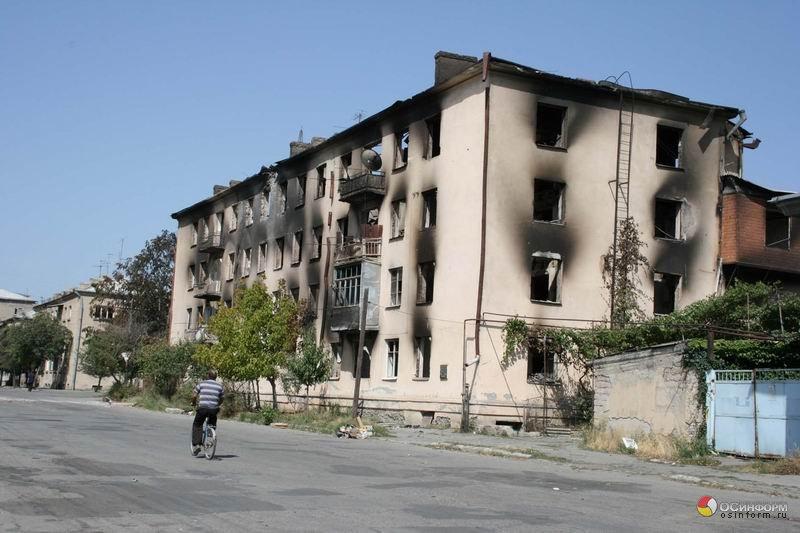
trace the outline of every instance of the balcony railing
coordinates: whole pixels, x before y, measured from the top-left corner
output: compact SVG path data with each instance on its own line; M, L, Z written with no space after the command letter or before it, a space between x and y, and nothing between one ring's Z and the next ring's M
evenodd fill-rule
M386 179L384 173L380 172L366 172L350 178L341 182L339 186L340 201L356 201L366 196L372 195L381 197L385 195L386 191Z
M341 243L337 243L334 256L334 260L339 263L353 261L362 260L366 258L379 259L381 255L381 246L382 240L379 238L363 238L361 239L349 239Z
M216 232L212 233L208 233L202 236L198 243L198 250L201 252L207 252L224 249L224 245L221 232Z
M198 298L211 300L220 299L222 295L221 281L217 280L204 280L197 285L195 291L195 297Z

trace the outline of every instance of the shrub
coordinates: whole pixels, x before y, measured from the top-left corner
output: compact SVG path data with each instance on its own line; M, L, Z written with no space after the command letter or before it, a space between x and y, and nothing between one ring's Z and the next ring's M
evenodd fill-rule
M269 425L273 423L276 419L279 413L278 410L274 409L270 406L265 406L261 408L260 414L261 420L264 425Z
M132 384L124 384L120 382L114 382L110 388L109 388L107 396L115 401L121 401L127 398L133 397L139 393L139 388Z
M170 345L163 340L143 346L139 359L141 367L141 373L152 385L156 392L167 398L171 398L176 392L178 386L186 376L195 350L195 345L190 343L184 343L176 345Z

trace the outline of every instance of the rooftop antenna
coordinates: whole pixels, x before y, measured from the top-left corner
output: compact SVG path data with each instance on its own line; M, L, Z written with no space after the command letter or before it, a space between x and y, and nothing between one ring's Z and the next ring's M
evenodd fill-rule
M363 119L365 115L365 111L363 109L359 109L355 114L353 117L353 120L358 123L360 123Z
M102 277L102 271L103 265L101 260L100 264L96 264L92 266L95 267L99 269L98 274L98 278Z
M303 142L304 133L303 132L303 128L301 125L298 136L298 142Z
M123 253L124 241L126 239L122 238L120 242L120 247L118 259L118 262L122 262Z

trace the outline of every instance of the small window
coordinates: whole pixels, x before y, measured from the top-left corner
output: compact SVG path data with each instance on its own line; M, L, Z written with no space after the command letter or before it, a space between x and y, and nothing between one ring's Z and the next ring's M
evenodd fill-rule
M431 337L415 337L415 370L414 377L418 379L428 379L430 375L431 341Z
M259 194L260 217L262 220L267 218L270 214L270 195L269 190L265 190Z
M266 269L267 248L267 244L268 243L264 242L259 244L258 248L257 269L258 273L264 272Z
M237 229L238 225L239 209L238 204L235 204L230 207L229 227L229 231L234 231Z
M241 276L246 277L250 275L251 264L252 258L252 248L248 248L244 250L243 260L241 267Z
M386 339L386 346L387 355L386 378L389 379L396 379L398 374L399 346L399 339Z
M438 156L441 152L440 143L440 137L441 115L437 114L436 116L430 118L425 121L427 132L427 138L425 156L426 159L430 159Z
M197 245L198 241L199 227L199 222L194 222L191 227L191 245L193 246Z
M404 233L406 206L406 200L398 200L391 203L391 233L390 237L394 239L403 237Z
M672 239L681 239L681 222L680 218L682 202L678 201L661 199L655 199L655 232L654 236L657 238Z
M402 267L389 269L390 279L390 298L389 305L393 307L399 306L401 305L402 285Z
M302 175L297 177L296 181L297 185L297 200L296 207L300 207L304 205L305 200L306 188L306 176Z
M287 189L287 183L279 183L278 194L279 210L280 214L284 214L286 210L287 206L287 200L288 196Z
M528 383L536 383L551 382L555 379L556 371L556 363L555 352L552 348L551 343L545 338L531 338L528 343L527 364L527 379Z
M542 146L566 148L566 139L564 133L564 126L567 108L563 107L539 103L537 107L536 130L536 144Z
M226 279L229 281L233 279L235 274L235 252L230 252L227 257L226 272Z
M303 232L304 230L298 230L293 234L292 257L292 264L295 265L300 263L302 259Z
M326 186L326 164L318 166L316 170L317 174L316 198L321 198L325 196Z
M543 254L535 253L532 262L531 289L530 299L534 301L558 303L560 299L561 271L562 265L560 257L553 254Z
M331 343L331 350L332 362L331 369L330 380L336 380L340 379L341 371L341 364L342 360L341 353L341 345L338 343Z
M337 243L339 244L344 243L348 236L348 217L344 217L337 220Z
M274 269L277 270L281 269L283 265L284 243L284 238L277 238L276 241L274 261Z
M337 267L334 272L334 307L343 307L356 306L360 304L361 290L361 264L357 263L349 265Z
M770 209L765 209L765 246L775 248L788 250L790 247L790 233L791 227L790 218L776 210Z
M323 232L323 226L321 225L313 228L313 232L314 240L311 258L311 260L319 260L321 257L322 246Z
M552 222L561 222L563 219L563 199L564 183L538 179L534 179L534 199L533 218L535 221Z
M659 165L674 168L681 168L682 150L682 142L683 130L678 128L662 125L657 125L656 163Z
M435 262L418 263L417 276L417 304L429 304L433 302L434 292L434 284Z
M395 143L396 147L395 151L394 168L395 169L401 168L407 165L408 160L409 140L409 128L404 129L395 133Z
M190 265L188 268L188 276L187 290L191 290L195 287L196 283L196 269L195 265Z
M680 282L680 276L674 274L654 272L654 314L660 315L672 313L676 308L676 303L678 299L678 293Z
M345 178L349 176L349 170L352 164L352 152L348 152L340 156L339 178L341 179Z
M437 190L433 189L422 193L423 199L422 226L423 229L431 228L436 226L437 208Z
M244 208L244 215L245 225L248 226L252 225L254 221L254 198L251 198L245 201Z

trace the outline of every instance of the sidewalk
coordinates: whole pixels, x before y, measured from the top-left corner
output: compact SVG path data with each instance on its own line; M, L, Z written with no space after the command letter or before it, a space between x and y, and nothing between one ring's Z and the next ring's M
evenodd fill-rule
M760 474L738 472L733 468L746 464L747 460L722 455L713 457L722 463L718 466L706 466L675 464L651 461L627 455L592 451L582 447L580 436L563 436L553 437L522 433L518 436L504 437L476 434L464 434L449 430L421 428L416 429L402 428L392 428L393 440L407 444L452 450L448 453L474 453L505 456L507 460L528 460L566 463L576 470L585 470L625 472L630 474L655 476L705 486L769 494L800 499L800 476Z

